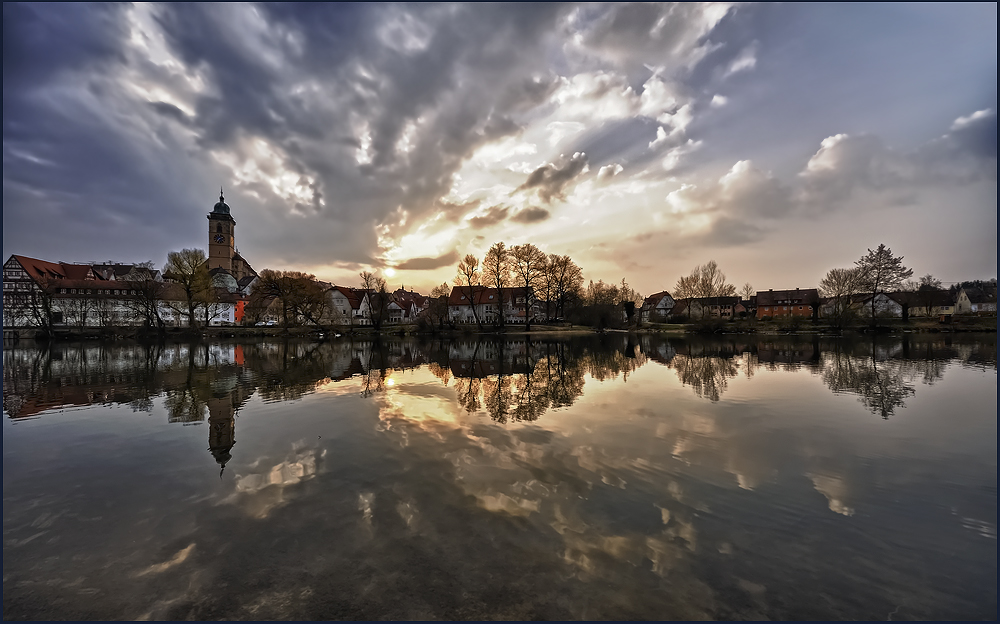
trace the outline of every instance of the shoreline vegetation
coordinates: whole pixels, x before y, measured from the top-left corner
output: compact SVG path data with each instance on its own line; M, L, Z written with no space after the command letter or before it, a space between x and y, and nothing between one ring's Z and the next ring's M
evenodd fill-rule
M393 325L376 330L370 326L318 325L285 327L229 326L216 326L196 328L166 328L151 331L140 327L112 327L98 328L54 327L50 335L34 327L4 330L4 343L20 339L51 340L158 340L185 341L206 339L217 340L240 338L304 338L319 340L357 337L368 338L379 336L416 336L439 337L478 335L486 336L557 335L621 333L648 334L697 334L830 335L929 333L997 333L997 316L954 316L950 322L922 318L906 320L886 319L873 326L867 320L838 327L828 323L811 321L807 319L788 319L765 321L751 319L730 321L717 319L685 323L654 323L618 328L597 328L583 325L559 324L536 324L529 328L515 326L480 328L473 324L451 328L431 329L415 324Z

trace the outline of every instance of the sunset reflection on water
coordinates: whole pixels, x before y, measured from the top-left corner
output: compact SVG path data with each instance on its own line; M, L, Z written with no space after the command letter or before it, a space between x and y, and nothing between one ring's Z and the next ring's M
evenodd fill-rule
M4 614L12 617L207 618L766 618L779 619L919 617L990 618L996 610L996 337L859 340L742 337L719 340L622 335L498 342L413 340L215 345L19 348L4 350Z

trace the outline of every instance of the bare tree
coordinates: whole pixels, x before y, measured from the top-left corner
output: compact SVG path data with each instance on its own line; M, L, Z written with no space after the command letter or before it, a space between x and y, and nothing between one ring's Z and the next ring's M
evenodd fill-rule
M260 273L252 298L255 304L269 303L280 307L284 327L288 327L293 322L305 321L319 325L328 301L325 288L317 281L313 275L294 271L276 271L265 269Z
M749 300L755 295L756 291L754 287L747 281L740 289L738 293L741 299L745 300Z
M364 271L360 273L362 288L368 298L369 314L372 325L376 330L380 330L388 311L388 307L391 302L391 297L388 292L385 280L368 271Z
M443 328L445 322L448 316L448 299L451 289L447 283L444 283L432 289L427 313L432 325L436 325L439 329Z
M511 251L507 249L503 242L499 242L491 246L484 258L482 265L483 269L483 280L485 285L496 289L498 297L498 325L502 330L505 324L504 291L510 286L513 260Z
M51 332L53 324L58 317L58 312L55 308L55 295L57 291L56 279L47 277L40 277L31 285L31 289L25 298L27 302L27 311L33 324L47 334Z
M542 272L542 276L540 290L540 294L544 299L544 312L546 320L551 320L553 317L553 312L552 305L556 290L556 268L553 264L553 258L559 257L555 254L549 254Z
M251 293L245 305L244 310L243 325L254 325L259 322L263 321L269 308L275 300L275 296L259 288L261 282L258 281L257 286Z
M736 296L736 287L727 282L725 274L721 271L714 259L703 265L696 267L689 276L680 278L674 289L674 298L702 298Z
M698 268L688 276L682 276L678 281L674 287L674 293L673 295L675 299L688 299L697 297L698 275Z
M293 318L291 313L292 309L291 292L294 287L291 280L286 272L265 269L260 272L255 290L260 297L274 302L280 306L283 327L288 328Z
M117 300L109 297L101 297L94 300L94 313L97 319L99 326L103 328L113 325L119 322L117 307Z
M163 331L164 323L161 314L161 307L166 291L166 284L156 279L152 269L152 261L137 266L144 270L140 271L141 279L129 280L129 297L126 301L130 312L133 317L140 320L145 328Z
M819 289L822 296L830 299L832 308L830 319L835 326L842 327L852 313L852 297L859 292L860 286L859 273L856 269L836 268L830 270L820 282Z
M205 253L200 249L184 249L180 251L172 251L167 254L167 262L163 270L164 277L171 280L179 285L185 297L183 310L178 310L186 314L189 327L196 327L196 307L200 304L204 304L207 312L208 308L209 291L213 290Z
M200 310L203 322L205 327L210 326L211 322L220 316L223 312L224 306L220 299L220 294L216 288L210 286L197 293L196 298L197 306Z
M531 319L531 308L533 303L535 290L539 287L547 261L547 257L540 249L529 243L512 247L511 252L513 259L512 266L516 284L524 289L524 305L526 329L530 331Z
M903 257L895 257L889 248L881 243L875 251L868 249L868 253L855 263L859 273L859 278L866 293L871 293L871 322L875 324L877 312L875 298L877 294L896 288L905 280L912 276L912 270L905 267L902 263Z
M66 298L60 298L60 303L59 307L64 311L67 323L75 325L81 330L86 326L89 319L95 311L97 299L103 299L103 296L99 295L97 297L80 295L82 296Z
M932 316L932 307L939 305L943 294L941 281L935 278L930 274L926 274L920 278L916 285L916 298L923 308L925 316Z
M721 271L714 259L703 265L696 267L689 276L680 278L674 288L674 298L699 298L730 297L736 295L736 287L727 282L725 274ZM702 304L701 309L703 318L708 306Z
M567 255L561 256L553 254L549 256L547 268L553 282L552 293L556 300L556 313L561 319L566 317L566 305L570 300L581 297L583 283L582 269Z
M25 291L5 290L3 293L3 317L5 325L13 327L25 325L28 323L31 316L29 309L30 295Z
M459 287L466 296L470 303L475 321L480 330L482 325L475 303L475 296L476 290L480 287L482 278L479 268L479 260L473 254L467 254L458 265L458 273L454 280L455 285Z
M627 283L623 276L619 290L619 298L624 307L627 319L630 323L633 319L636 309L641 308L644 300L643 296L637 291L631 288Z

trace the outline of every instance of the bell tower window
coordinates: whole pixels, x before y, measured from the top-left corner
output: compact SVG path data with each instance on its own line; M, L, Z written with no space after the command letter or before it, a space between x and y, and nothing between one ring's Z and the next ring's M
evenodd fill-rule
M223 231L223 227L221 223L217 224L216 232L218 233L222 233Z

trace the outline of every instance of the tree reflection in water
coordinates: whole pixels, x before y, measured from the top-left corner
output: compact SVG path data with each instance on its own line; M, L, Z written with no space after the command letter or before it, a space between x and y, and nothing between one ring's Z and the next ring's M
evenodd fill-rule
M833 348L827 351L823 377L824 383L835 393L847 392L857 394L861 403L869 410L885 419L895 414L896 410L905 406L905 400L915 394L914 381L919 378L924 384L932 384L943 376L947 361L940 357L933 342L927 342L922 349L913 349L908 337L898 343L880 344L874 339L868 343L858 343L848 346L854 349Z
M693 356L677 354L673 359L671 365L676 371L681 384L691 386L698 396L714 401L719 401L728 384L728 380L736 376L740 370L736 358L728 359L711 356Z
M966 366L996 368L995 338L984 341L978 339L966 344L953 344L952 339L935 337L874 338L866 340L812 338L808 341L788 336L788 338L769 338L743 344L708 340L692 343L689 338L664 345L646 339L642 345L652 360L674 369L681 383L692 388L699 397L718 402L728 387L728 382L740 374L749 379L762 367L768 370L806 370L820 375L832 392L857 394L866 409L887 419L905 405L905 400L915 393L914 382L919 379L926 384L932 384L942 377L949 361L957 361Z
M327 383L360 377L362 397L385 392L391 371L425 366L445 385L453 385L457 402L469 414L484 410L497 423L538 420L547 410L571 405L583 394L586 377L599 381L621 377L627 381L632 372L651 361L674 369L681 384L691 387L697 396L714 402L722 400L731 380L741 374L749 380L762 367L769 370L805 370L819 375L832 392L857 394L865 408L885 418L895 414L915 392L916 381L930 384L941 378L949 362L996 370L996 336L960 338L927 335L860 340L781 337L710 339L609 335L559 339L515 337L505 340L425 340L415 339L347 340L322 343L287 341L219 345L56 344L26 345L4 349L3 406L11 420L36 415L49 409L98 404L124 404L136 411L151 411L154 398L162 397L169 422L184 424L227 421L256 392L263 401L290 401L302 398Z

